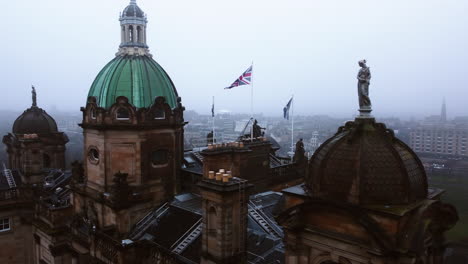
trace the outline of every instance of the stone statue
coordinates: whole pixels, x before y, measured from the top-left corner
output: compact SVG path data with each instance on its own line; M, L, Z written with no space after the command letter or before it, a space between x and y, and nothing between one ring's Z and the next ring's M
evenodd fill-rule
M296 147L295 152L293 157L293 161L297 163L298 163L302 162L305 158L305 150L304 145L302 137L296 144Z
M210 131L207 135L207 145L211 144L216 143L216 140L213 139L214 135L213 131Z
M358 91L359 101L360 111L363 112L370 112L371 108L371 101L369 97L369 87L370 83L371 75L369 67L367 67L366 62L366 60L362 60L358 62L361 68L359 72L357 77L358 81ZM360 110L365 110L363 111Z
M32 96L32 105L33 107L37 107L37 94L34 86L32 86L32 92L31 90Z
M255 138L260 137L264 135L264 132L262 132L262 128L264 130L265 128L260 127L258 124L257 120L255 119L254 123L253 124L253 137Z

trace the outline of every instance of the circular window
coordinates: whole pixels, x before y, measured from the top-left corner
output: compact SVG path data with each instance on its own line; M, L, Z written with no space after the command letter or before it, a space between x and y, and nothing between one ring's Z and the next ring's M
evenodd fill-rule
M153 166L157 166L166 165L168 162L168 151L166 150L155 150L157 151L153 151L151 155L151 162Z
M97 149L93 148L89 150L88 156L90 161L94 163L97 163L99 160L99 151Z

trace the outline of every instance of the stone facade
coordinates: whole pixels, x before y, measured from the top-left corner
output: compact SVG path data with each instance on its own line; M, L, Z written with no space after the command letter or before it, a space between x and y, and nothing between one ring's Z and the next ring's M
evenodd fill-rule
M23 180L24 182L33 183L41 182L43 180L44 172L47 168L65 168L65 145L68 141L68 139L64 133L52 133L48 134L9 134L3 138L3 142L7 147L7 151L9 160L10 168L20 170L24 176Z
M3 221L7 220L9 224L9 230L0 231L0 263L24 264L30 264L34 263L33 242L33 236L32 238L33 229L31 223L33 208L30 192L26 190L4 190L0 192L0 220L4 225ZM1 224L0 227L4 228Z

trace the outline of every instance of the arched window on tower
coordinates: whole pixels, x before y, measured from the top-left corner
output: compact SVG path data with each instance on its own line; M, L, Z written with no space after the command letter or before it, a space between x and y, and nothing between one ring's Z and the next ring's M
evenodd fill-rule
M139 25L137 28L137 34L138 36L137 41L138 43L142 43L143 41L142 39L141 28Z
M129 26L129 42L134 42L134 33L133 26Z

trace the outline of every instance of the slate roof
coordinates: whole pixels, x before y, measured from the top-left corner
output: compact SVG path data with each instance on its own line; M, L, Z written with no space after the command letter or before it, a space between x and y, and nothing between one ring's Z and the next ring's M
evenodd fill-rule
M157 208L148 214L151 215L157 212L158 217L154 217L146 224L137 224L136 228L141 230L133 230L130 234L140 234L134 240L150 240L172 251L173 251L180 242L199 224L202 219L202 200L199 195L191 193L186 193L174 197L172 201L167 204ZM251 196L249 204L248 227L248 239L247 243L248 251L248 259L249 263L284 263L284 249L282 238L269 233L256 219L251 213L253 208L263 216L268 217L267 222L276 225L273 218L274 210L278 203L282 201L282 194L270 191ZM189 244L180 254L181 256L199 264L201 257L201 234Z
M199 151L195 150L185 151L183 161L182 170L192 173L200 175L204 174L203 173L203 160L195 153L199 153Z

